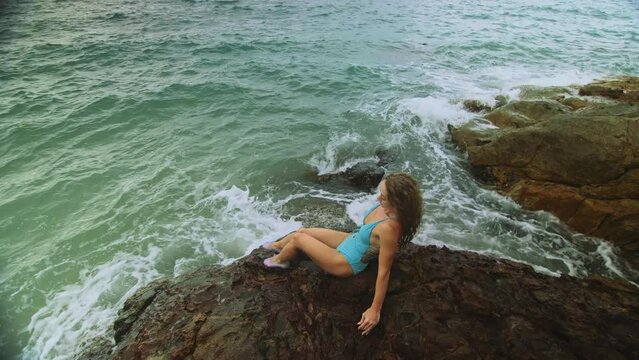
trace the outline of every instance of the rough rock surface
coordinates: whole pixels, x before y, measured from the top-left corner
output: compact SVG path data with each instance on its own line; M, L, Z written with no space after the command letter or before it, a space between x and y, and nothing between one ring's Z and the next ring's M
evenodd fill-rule
M359 162L343 171L335 173L324 174L316 176L316 180L321 183L337 183L346 184L360 189L369 191L377 187L383 178L386 172L386 167L390 165L396 160L397 154L393 149L379 147L375 152L376 161L371 160Z
M535 273L529 266L470 253L411 245L401 251L393 266L389 289L380 324L365 338L357 332L356 323L372 299L376 267L372 265L358 276L344 279L327 275L305 260L290 270L266 270L260 261L270 254L258 249L247 257L227 267L210 266L172 280L159 280L142 289L125 303L115 324L116 345L112 357L116 359L457 359L639 359L639 290L626 282L604 278L577 279L565 276L554 278Z
M639 269L639 78L626 78L597 82L578 88L579 98L564 89L551 88L538 91L527 89L520 101L515 101L494 110L484 116L497 128L479 128L470 123L458 128L450 127L453 141L468 152L468 158L474 172L482 181L491 184L529 209L550 211L577 231L610 240L622 250L623 255L633 267Z
M371 161L367 161L358 163L339 173L332 174L318 175L318 180L321 182L338 181L346 183L365 190L369 190L376 187L381 181L385 173L385 170L379 162Z
M282 214L283 218L293 218L302 223L304 227L322 227L347 232L352 232L358 227L348 216L346 212L346 206L331 200L309 196L304 197L293 199L285 204L282 210Z

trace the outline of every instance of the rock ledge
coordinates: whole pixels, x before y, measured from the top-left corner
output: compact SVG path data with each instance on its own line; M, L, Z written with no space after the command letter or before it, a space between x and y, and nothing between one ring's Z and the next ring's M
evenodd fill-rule
M410 245L400 252L393 267L391 281L380 324L370 335L363 337L357 332L356 323L372 299L376 270L374 264L358 276L342 279L326 275L308 261L303 261L290 271L265 270L260 261L269 254L259 249L228 267L210 266L172 280L161 280L150 284L128 300L115 324L116 346L111 358L196 359L391 359L404 358L459 359L477 358L542 359L634 359L639 358L639 290L626 282L599 277L580 279L564 276L557 278L537 274L529 266L509 261L493 259L473 253Z

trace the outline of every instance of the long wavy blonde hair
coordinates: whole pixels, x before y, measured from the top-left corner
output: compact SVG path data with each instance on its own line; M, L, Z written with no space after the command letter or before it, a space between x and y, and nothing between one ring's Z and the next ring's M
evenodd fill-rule
M410 174L399 172L387 175L384 180L385 180L388 201L396 210L398 214L398 220L402 227L402 234L399 242L400 248L411 241L420 225L423 214L423 203L421 191L417 182Z

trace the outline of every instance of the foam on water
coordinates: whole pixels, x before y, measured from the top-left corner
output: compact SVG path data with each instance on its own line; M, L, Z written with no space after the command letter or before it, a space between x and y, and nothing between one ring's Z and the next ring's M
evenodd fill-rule
M72 357L82 342L105 335L111 329L103 325L113 323L117 310L121 308L125 300L137 290L160 275L154 268L154 263L160 254L160 248L150 247L146 256L119 253L108 263L83 271L79 283L66 286L60 290L48 295L46 305L34 314L27 328L31 335L27 348L23 355L24 359L44 358L49 359L66 359Z
M448 98L430 96L422 98L412 98L404 99L399 101L398 115L393 118L391 124L393 128L401 128L408 125L412 133L421 136L436 137L437 140L444 140L448 135L447 124L460 125L477 116L465 110L460 103L452 103ZM417 115L422 121L419 123L413 121L409 114Z
M596 252L603 258L606 268L611 270L615 274L620 277L628 279L633 285L639 287L639 284L627 278L624 272L620 269L619 264L618 258L613 247L609 242L602 241L598 244ZM635 271L635 278L637 278L637 274Z
M148 234L145 240L152 242L145 254L117 253L112 260L93 268L82 271L79 282L50 293L44 306L34 314L26 330L31 334L23 355L24 359L42 358L51 359L69 359L92 339L110 335L112 327L104 324L112 324L125 300L140 288L165 273L164 263L174 264L168 275L172 274L176 276L212 261L222 264L228 264L249 253L264 242L277 238L300 227L300 223L293 220L282 220L277 213L281 203L275 203L270 200L259 200L245 190L233 186L203 198L195 203L195 207L205 207L215 209L211 217L193 217L186 219L180 224L163 226L171 235L163 238L157 234ZM174 250L179 246L193 249L185 254ZM126 241L136 241L127 236ZM202 192L199 187L193 192Z
M201 248L209 255L220 254L211 247L223 244L239 244L239 248L243 249L242 256L248 255L253 249L258 247L264 242L278 238L300 227L301 223L294 220L282 220L278 213L281 202L278 204L269 199L265 200L259 200L249 194L249 189L243 190L233 185L230 189L221 191L208 198L203 199L199 203L220 209L215 219L208 220L217 228L221 230L212 238L200 240ZM221 263L227 265L239 257L224 256Z
M597 78L605 77L607 74L591 71L578 70L572 67L561 68L543 69L520 66L502 66L481 68L471 73L461 72L438 67L426 66L422 68L423 76L439 88L437 93L446 98L458 102L465 99L476 99L491 105L495 104L495 96L502 95L514 100L519 98L521 85L526 85L540 87L558 86L563 87L575 84L583 84L588 83Z
M354 157L363 141L363 137L360 134L352 132L348 132L341 134L333 134L326 146L323 153L315 154L309 161L310 165L317 169L319 175L332 174L341 172L358 163L369 160L377 161L377 157Z
M354 200L346 206L347 213L351 220L357 224L361 225L363 221L365 212L377 203L376 197L369 195L358 198Z

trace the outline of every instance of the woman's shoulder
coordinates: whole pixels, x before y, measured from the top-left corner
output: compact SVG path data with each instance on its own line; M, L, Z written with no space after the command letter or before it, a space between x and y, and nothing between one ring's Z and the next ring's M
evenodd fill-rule
M377 225L375 230L378 230L379 235L386 237L395 237L399 238L401 231L402 227L400 222L395 219L390 218L384 221L383 221Z

